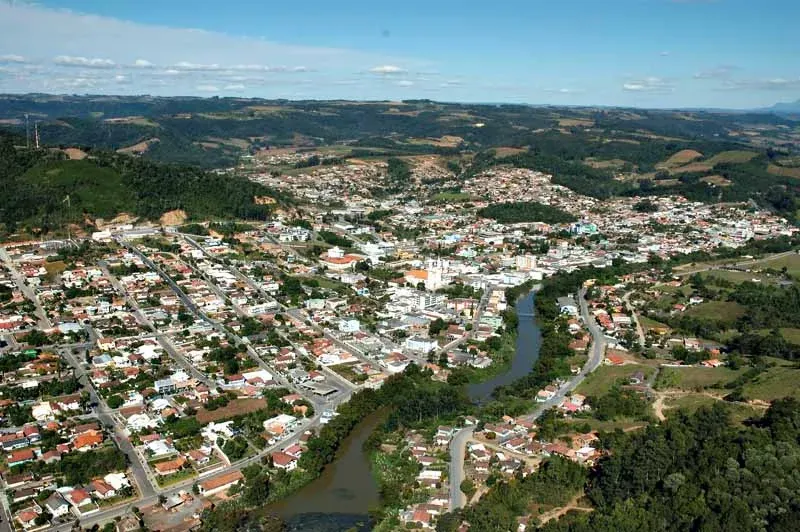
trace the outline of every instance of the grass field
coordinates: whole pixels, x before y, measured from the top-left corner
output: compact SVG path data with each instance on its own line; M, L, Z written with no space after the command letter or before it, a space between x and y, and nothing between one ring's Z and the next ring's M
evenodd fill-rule
M713 168L711 164L707 162L695 162L679 167L670 169L670 173L674 174L678 173L695 172L702 172L707 171Z
M733 150L721 152L711 157L707 162L713 166L722 163L732 163L737 164L746 163L758 155L756 152L744 150Z
M796 276L800 275L800 253L774 259L762 261L758 264L757 268L769 268L777 270L781 270L783 267L787 267L787 273Z
M641 371L648 377L656 370L649 366L638 364L628 364L621 366L608 366L604 365L600 367L586 378L579 386L576 391L581 394L589 396L601 396L608 392L616 382L623 380L627 383L628 378L636 372Z
M700 181L714 185L719 186L730 186L731 182L723 177L719 175L711 175L713 176L708 176L700 178Z
M703 318L719 320L732 321L745 314L745 308L735 302L719 301L708 301L693 307L686 311L686 315Z
M656 386L660 389L671 389L694 390L703 388L712 387L718 384L724 384L732 381L746 371L746 369L733 370L725 367L712 368L698 367L670 368L662 368L660 373L656 381Z
M754 381L745 385L743 389L745 397L749 399L757 399L769 401L779 398L788 396L800 398L800 386L797 385L800 380L800 368L782 365L769 369L765 372L757 377Z
M768 171L769 173L783 177L788 177L793 178L800 179L800 168L787 167L770 164L768 167Z
M668 326L662 323L644 316L639 315L639 321L643 329L647 331L651 329L658 328L663 328L670 329Z
M439 203L446 203L465 202L471 200L471 196L467 193L459 192L443 192L435 194L431 197L431 201Z
M766 275L757 273L725 270L715 270L701 273L701 276L706 277L713 277L726 280L737 284L749 281L757 280L760 282L770 282L770 277Z
M197 420L202 424L206 424L213 421L217 421L231 418L242 415L262 409L266 407L267 403L265 399L238 399L232 401L226 406L210 411L202 409L197 412Z
M674 154L664 161L656 165L656 168L676 168L703 157L703 153L690 149L684 149Z

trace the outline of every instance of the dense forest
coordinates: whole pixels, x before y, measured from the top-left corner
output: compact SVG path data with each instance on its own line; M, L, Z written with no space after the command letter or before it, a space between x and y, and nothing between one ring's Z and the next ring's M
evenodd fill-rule
M252 219L265 219L270 211L270 206L255 204L255 196L270 196L286 202L286 197L244 178L210 173L194 167L164 165L120 154L98 152L84 160L66 160L61 151L17 149L12 136L0 135L0 182L8 193L0 209L0 222L5 224L8 232L13 232L19 222L40 228L43 232L71 223L81 223L86 216L110 218L122 211L154 220L170 209L183 209L193 218L218 217Z
M723 407L705 408L693 414L680 413L662 425L649 426L645 431L605 435L603 442L612 452L593 471L586 486L587 494L596 509L593 513L568 516L543 528L548 532L658 531L677 530L718 531L795 531L800 518L800 480L797 475L800 465L800 404L794 398L775 401L763 418L742 427L733 423Z
M485 218L491 218L501 223L507 224L533 222L541 222L553 224L558 223L568 223L576 220L574 216L555 207L536 202L507 202L505 203L493 204L478 211L478 215Z

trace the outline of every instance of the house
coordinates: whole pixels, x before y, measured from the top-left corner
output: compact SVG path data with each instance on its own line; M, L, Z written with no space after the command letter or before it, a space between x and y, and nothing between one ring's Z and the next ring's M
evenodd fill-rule
M233 486L240 484L244 476L240 471L236 470L213 478L202 482L198 484L199 493L205 496L209 496L224 491Z
M34 453L32 449L25 449L23 450L15 451L8 455L7 460L7 466L12 467L33 461L35 457Z
M297 466L297 458L286 453L278 451L271 453L271 457L273 462L274 467L288 471L294 470Z
M157 463L154 466L157 475L162 476L173 474L179 472L183 467L186 463L186 459L182 456L175 458L175 459Z
M53 492L46 500L44 504L45 509L55 518L58 518L68 514L70 506L69 505L61 494L57 492Z
M109 484L105 480L101 479L95 479L90 482L89 486L92 495L100 499L107 499L112 498L116 496L116 490Z
M73 444L74 449L80 452L86 452L103 443L103 436L101 432L94 430L90 430L81 434L80 434L74 439Z
M37 505L35 504L19 511L15 515L15 520L20 523L25 530L33 529L37 527L35 520L42 514L42 509Z
M90 505L92 502L91 497L88 491L82 488L76 488L66 493L65 497L76 509L86 505Z
M438 342L435 340L415 335L410 337L405 340L405 346L409 351L423 353L427 353L434 350L438 347Z

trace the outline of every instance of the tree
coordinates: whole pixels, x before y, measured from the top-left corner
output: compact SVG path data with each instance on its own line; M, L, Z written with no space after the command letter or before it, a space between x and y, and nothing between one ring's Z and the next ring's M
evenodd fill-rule
M109 397L106 402L109 408L114 409L120 408L124 403L123 399L119 394L114 394Z
M470 499L476 490L476 486L472 480L467 478L462 481L460 485L460 490Z

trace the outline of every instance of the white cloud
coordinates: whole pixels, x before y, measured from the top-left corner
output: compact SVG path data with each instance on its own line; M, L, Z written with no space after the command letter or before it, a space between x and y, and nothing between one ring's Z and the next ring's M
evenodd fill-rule
M13 54L8 54L4 55L0 55L0 63L25 63L28 61L24 57L19 55Z
M89 58L81 56L75 56L61 55L54 58L54 63L62 66L92 68L112 68L116 66L115 62L109 59L97 58Z
M184 61L181 61L172 66L174 69L199 72L200 71L217 71L221 69L218 64L201 64Z
M223 90L228 91L242 91L246 89L245 85L241 84L229 84L224 87Z
M128 76L122 75L117 75L114 77L114 81L119 84L126 84L130 82L130 78Z
M693 77L696 79L726 79L730 77L732 73L736 68L735 66L727 65L722 65L711 69L695 73Z
M401 80L396 82L396 84L399 86L406 87L410 87L414 85L414 82L409 80Z
M219 87L218 87L214 85L202 84L204 85L199 85L195 87L197 91L202 92L212 92L210 93L218 92L220 91Z
M650 76L645 78L633 80L624 83L622 87L624 91L633 92L662 93L672 92L674 89L674 85L670 82L662 78Z
M377 66L370 69L370 72L377 74L386 75L406 73L406 70L398 66L394 65L380 65L382 66Z
M583 89L567 88L560 88L556 89L552 88L544 89L546 92L566 95L567 94L579 94L585 92Z
M800 78L790 78L776 77L778 78L763 79L724 80L719 90L747 90L770 91L795 91L800 90Z
M661 51L659 55L663 57L669 56L670 55L670 51Z
M70 68L76 78L95 80L95 89L117 93L122 89L112 75L98 78L91 72L109 72L129 75L130 83L124 87L131 93L151 93L159 95L198 94L198 86L223 87L242 83L246 92L257 90L260 96L286 98L296 97L296 87L305 84L316 97L357 98L382 98L387 87L374 78L367 82L364 74L404 80L402 73L427 71L432 66L428 61L376 52L317 46L302 46L272 42L264 38L238 36L210 31L153 25L17 2L13 6L0 0L0 51L11 53L18 43L25 42L26 65L40 67L38 71L14 76L4 75L2 89L9 92L68 91L64 69ZM357 92L333 84L337 80L353 78L359 80ZM0 61L2 65L20 73L23 65ZM409 77L421 91L426 82ZM234 76L248 77L234 81ZM379 64L373 73L368 69Z

